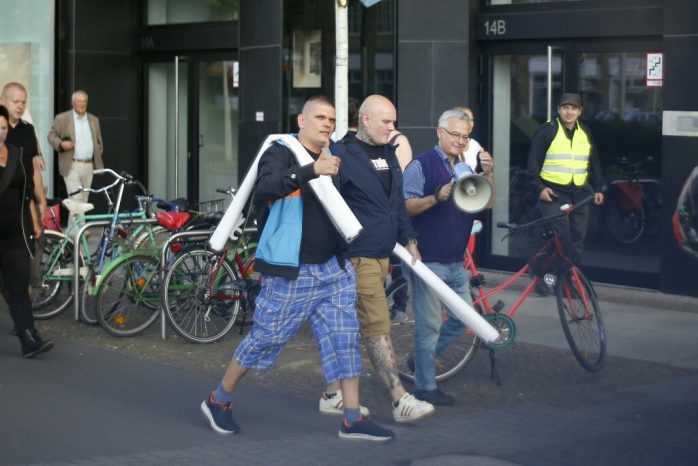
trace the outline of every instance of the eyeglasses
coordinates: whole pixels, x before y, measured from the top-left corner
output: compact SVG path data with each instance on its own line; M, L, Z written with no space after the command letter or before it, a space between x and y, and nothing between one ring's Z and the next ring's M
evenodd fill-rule
M451 131L443 127L438 127L447 133L448 135L457 140L460 140L464 142L468 142L470 138L470 136Z

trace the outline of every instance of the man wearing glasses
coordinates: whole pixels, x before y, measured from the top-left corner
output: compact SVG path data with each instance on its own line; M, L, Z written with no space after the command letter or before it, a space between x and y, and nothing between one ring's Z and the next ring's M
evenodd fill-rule
M404 194L407 212L418 235L421 256L425 265L467 302L472 303L469 291L469 275L462 264L475 215L464 213L451 200L454 182L454 166L461 161L469 141L470 126L468 116L462 110L447 110L439 118L437 132L438 144L432 149L416 157L407 167L404 173ZM456 399L438 389L435 378L435 358L465 330L464 324L442 305L438 297L422 280L409 270L403 270L412 291L415 319L415 355L414 362L416 397L436 405L453 405ZM494 185L492 156L487 152L482 150L479 155L483 175ZM443 324L442 312L448 313L449 319ZM494 197L487 208L491 207L494 202Z

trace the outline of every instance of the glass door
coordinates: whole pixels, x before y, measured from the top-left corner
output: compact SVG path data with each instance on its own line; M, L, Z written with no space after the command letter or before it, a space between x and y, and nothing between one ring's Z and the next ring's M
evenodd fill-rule
M185 60L179 59L168 62L148 64L146 69L147 83L147 152L148 156L147 169L147 189L154 195L167 198L186 197L187 178L188 106L188 64Z
M238 186L238 122L239 108L237 71L239 62L222 60L220 61L204 61L196 63L197 81L197 97L196 109L198 116L198 126L196 130L196 147L194 147L192 163L196 164L196 185L191 185L190 192L195 192L199 201L205 201L223 198L221 194L216 192L217 187Z
M209 60L190 56L186 58L176 56L173 61L147 64L147 108L148 190L157 196L170 198L185 197L191 202L209 201L225 198L222 194L215 192L217 187L237 186L238 176L238 62L231 60Z
M661 159L661 132L662 98L660 88L648 87L646 80L647 54L660 48L633 43L627 47L616 44L556 43L549 59L546 45L517 44L514 54L501 47L486 55L490 104L485 106L489 114L490 127L488 132L496 167L495 172L498 198L492 214L492 225L499 221L526 221L527 205L535 201L535 193L531 193L524 174L532 135L547 118L548 88L552 95L552 118L557 117L557 104L562 92L578 92L584 105L581 120L589 127L600 158L605 182L610 187L607 193L608 201L603 207L593 207L588 227L582 264L603 269L627 270L634 273L659 274L659 187ZM487 261L492 265L505 266L505 257L517 257L510 241L504 238L504 232L492 227L490 233L491 252ZM633 195L625 186L633 183L643 185ZM635 200L621 197L635 195Z
M510 180L520 178L525 172L529 146L533 134L539 125L547 119L548 109L548 86L549 76L553 86L552 99L559 98L562 81L562 61L559 53L553 53L549 60L548 54L537 54L495 55L492 60L492 103L493 111L492 134L492 152L496 158L495 183L497 187L497 201L492 211L493 224L503 221L521 220L522 207L521 202L525 200L517 187L510 184ZM510 256L510 243L504 240L505 230L493 229L491 233L492 254Z

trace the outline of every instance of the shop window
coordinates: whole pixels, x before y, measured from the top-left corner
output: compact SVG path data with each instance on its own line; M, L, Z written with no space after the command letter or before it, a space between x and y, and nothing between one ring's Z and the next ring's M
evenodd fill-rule
M157 25L170 24L193 23L216 21L236 20L239 19L239 6L240 0L204 0L200 1L182 0L147 0L146 25Z
M20 82L28 91L28 100L26 110L22 118L33 123L36 129L41 150L47 162L43 173L44 181L50 195L53 195L53 164L49 163L53 151L46 139L54 117L53 100L54 52L55 16L54 3L43 0L18 0L5 4L0 19L0 90L8 82ZM66 109L56 109L62 111Z

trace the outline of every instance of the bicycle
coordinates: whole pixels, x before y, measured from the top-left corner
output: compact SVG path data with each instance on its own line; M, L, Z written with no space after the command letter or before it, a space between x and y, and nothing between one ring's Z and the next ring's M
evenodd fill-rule
M478 269L470 251L466 251L463 264L471 274L470 285L474 308L500 332L501 341L494 345L489 344L488 348L494 351L508 347L515 340L516 328L513 317L541 279L555 287L557 309L565 337L574 356L583 368L592 372L600 371L604 364L606 352L606 334L601 312L593 286L566 255L565 248L555 228L555 221L562 219L573 209L589 202L590 197L574 206L569 206L561 213L537 219L524 224L518 224L499 222L496 227L509 229L511 235L519 235L540 227L539 233L529 245L534 253L522 268L502 283L490 290L485 290L485 277ZM392 282L386 291L390 308L392 340L398 362L399 377L409 381L414 381L412 353L414 345L414 317L407 283L403 276ZM472 361L481 342L471 329L466 329L462 336L437 355L436 380L441 381L452 377ZM520 279L529 276L530 269L535 272L526 287L507 312L502 312L505 305L500 299L492 305L489 299L509 287ZM406 297L407 305L402 307L401 302Z
M654 159L650 157L634 162L624 157L619 162L630 175L611 182L607 193L605 205L605 219L608 231L612 238L622 244L631 244L639 240L649 227L659 225L659 217L661 213L661 196L659 180L641 177L642 167Z
M256 233L256 228L243 228L238 241L218 254L204 247L194 248L182 253L175 258L166 272L162 288L162 300L166 316L177 333L189 341L197 343L210 343L220 340L231 330L238 318L241 307L243 311L240 327L241 334L248 313L254 312L255 299L261 287L261 275L254 271L254 252L257 244L250 241L249 235Z
M61 201L75 217L76 221L69 224L65 232L49 230L44 233L40 271L41 279L39 283L32 286L31 294L33 315L37 319L47 319L55 316L65 309L73 299L74 253L74 233L88 221L110 220L110 225L101 231L99 247L91 253L82 253L80 259L80 274L82 278L81 295L81 319L87 323L96 324L98 320L93 316L90 295L91 289L97 280L99 273L106 264L124 249L134 247L130 243L134 237L139 244L156 243L159 234L149 225L139 225L130 232L125 229L129 221L146 218L145 200L139 201L140 209L135 212L123 213L119 211L125 186L129 184L141 184L126 173L118 174L110 169L95 170L95 175L110 174L116 180L103 188L96 189L82 188L76 192L86 191L104 194L109 208L107 214L85 214L93 209L93 205L66 199ZM81 251L90 251L88 241L84 236L81 240ZM110 195L110 190L119 187L115 202Z
M107 267L100 281L95 285L93 293L96 304L97 320L104 330L115 336L133 336L147 329L159 317L162 273L160 268L162 248L145 247L127 252L114 259ZM220 221L223 212L211 212L205 213L191 210L188 205L183 205L187 212L160 212L155 215L159 226L169 233L187 230L209 230ZM180 242L171 243L165 263L173 262L175 253L182 251L189 251L200 245L200 241L188 242ZM207 201L205 209L209 210L213 205L222 205L222 201ZM218 189L219 192L230 193L230 189L225 190ZM202 208L203 203L199 203L198 208Z

